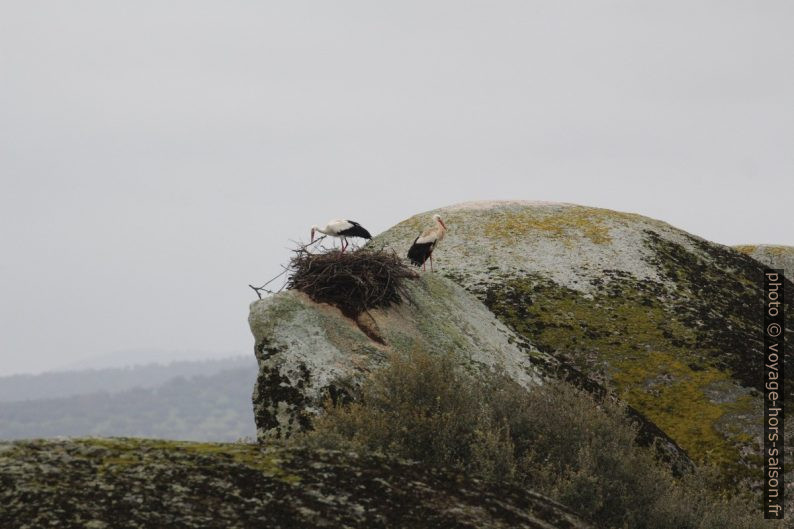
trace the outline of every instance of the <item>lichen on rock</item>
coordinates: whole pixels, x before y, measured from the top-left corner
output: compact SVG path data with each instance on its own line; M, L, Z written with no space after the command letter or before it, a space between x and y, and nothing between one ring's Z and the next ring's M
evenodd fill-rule
M779 269L783 269L786 277L790 280L794 281L794 247L781 245L740 245L733 248L738 251L751 257L769 268Z
M567 204L511 201L462 204L425 212L402 222L373 239L372 243L399 253L405 249L419 222L435 213L442 215L449 229L445 240L434 255L439 272L459 283L485 303L502 322L555 361L535 363L539 367L549 367L550 376L577 377L581 385L595 392L608 387L624 398L650 428L656 426L699 463L720 466L728 481L755 480L759 463L757 455L761 432L761 375L763 360L761 336L763 264L733 249L707 241L659 221L633 214ZM791 297L787 304L788 322L794 321ZM786 325L789 342L794 338L794 324ZM789 380L785 390L790 396L794 381ZM787 283L788 290L794 292L794 284Z
M385 361L388 355L420 349L432 353L455 353L464 368L475 372L498 369L527 388L541 379L531 355L543 356L527 340L518 336L497 320L480 301L450 280L436 275L428 274L405 283L403 302L390 307L369 310L358 319L352 319L333 306L315 302L299 291L286 291L251 304L249 323L256 342L255 349L259 365L259 374L253 397L258 439L285 438L310 426L312 416L321 412L325 401L352 398L364 376Z
M36 529L44 527L109 529L166 527L191 528L237 528L266 527L276 529L327 527L374 528L405 527L515 528L586 529L590 526L568 509L547 498L512 486L488 484L457 474L379 455L359 455L330 451L234 443L195 443L124 438L0 443L0 526L4 529Z

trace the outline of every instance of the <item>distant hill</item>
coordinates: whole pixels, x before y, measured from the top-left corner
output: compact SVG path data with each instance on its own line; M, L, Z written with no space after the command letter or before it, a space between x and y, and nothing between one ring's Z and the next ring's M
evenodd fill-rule
M86 386L97 387L110 384L110 380L99 381L106 375L115 375L120 384L137 384L136 388L113 392L109 389L59 398L6 402L0 405L0 440L65 436L119 436L150 437L202 441L232 441L244 437L254 437L255 431L250 392L256 379L257 370L255 362L236 360L229 362L233 369L217 369L223 364L180 366L149 366L127 370L107 370L78 373L76 378L65 377L65 373L35 376L29 379L42 384L50 380L61 381L63 390L73 391L79 379L86 380ZM152 387L145 387L141 382L148 373L152 383L178 371L200 370L215 367L215 373L173 377Z
M49 370L58 372L79 370L123 368L155 364L167 365L175 362L198 362L212 360L222 360L227 358L248 355L237 352L221 352L209 350L180 350L158 349L126 349L94 355L77 360L71 360L63 364L54 366Z
M37 375L15 375L0 377L0 402L6 402L58 398L102 392L114 393L135 388L155 388L179 376L187 378L200 375L211 375L224 370L243 368L255 370L257 366L253 355L219 359L195 361L182 361L166 364L150 363L133 367L50 372Z

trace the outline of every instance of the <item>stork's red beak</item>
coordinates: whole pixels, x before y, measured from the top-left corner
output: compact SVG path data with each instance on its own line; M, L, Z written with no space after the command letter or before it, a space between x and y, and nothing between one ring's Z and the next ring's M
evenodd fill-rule
M442 221L444 220L438 219L439 222L446 231L447 228L444 222Z
M314 241L315 231L314 229L311 229L311 243L315 242Z

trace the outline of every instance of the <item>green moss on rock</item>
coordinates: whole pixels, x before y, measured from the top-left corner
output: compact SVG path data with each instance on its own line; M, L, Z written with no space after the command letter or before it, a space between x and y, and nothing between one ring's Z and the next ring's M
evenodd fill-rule
M745 414L753 410L752 398L747 392L726 401L715 401L708 396L707 388L717 383L730 380L728 374L713 367L693 368L696 364L688 364L680 356L670 352L652 351L642 355L641 361L616 361L612 381L621 396L640 410L652 421L680 444L696 461L724 467L732 472L742 472L742 467L737 467L742 449L752 447L752 437L744 428L729 432L717 430L716 426L723 418Z
M424 219L434 212L443 215L450 231L434 256L441 273L462 285L479 298L526 343L531 343L551 361L537 363L548 368L549 376L561 376L599 394L609 388L623 396L651 431L655 425L700 463L718 465L729 481L757 481L758 461L753 456L760 438L763 355L762 330L763 268L755 248L741 248L755 257L701 239L659 221L631 214L567 204L494 202L463 204L426 212L411 219ZM405 222L378 236L375 242L401 251L410 236ZM794 298L787 302L787 341L794 342ZM794 378L788 377L785 390L788 395L794 394ZM793 361L790 349L785 360Z
M742 418L757 411L753 403L758 400L758 392L753 398L749 390L741 390L729 365L749 361L748 356L740 355L752 342L735 351L727 351L737 357L732 359L718 346L736 339L735 334L723 339L691 324L693 299L686 298L672 301L674 295L663 284L650 281L640 281L616 272L605 271L605 281L588 295L555 284L541 277L504 278L495 282L487 289L484 298L486 305L520 334L531 339L537 347L576 367L578 371L614 390L635 409L661 429L699 463L717 465L733 476L750 477L753 472L744 453L754 445L751 440L758 436L757 425ZM728 397L721 401L711 400L706 389L721 381L730 382L735 391L720 390ZM726 420L738 427L732 430L719 425Z
M52 527L69 528L216 528L249 527L288 528L331 527L370 528L403 527L518 528L585 529L589 526L568 509L540 496L515 487L489 485L457 475L382 456L359 456L339 452L231 443L194 443L136 439L79 439L64 441L29 441L0 444L0 526L4 529Z

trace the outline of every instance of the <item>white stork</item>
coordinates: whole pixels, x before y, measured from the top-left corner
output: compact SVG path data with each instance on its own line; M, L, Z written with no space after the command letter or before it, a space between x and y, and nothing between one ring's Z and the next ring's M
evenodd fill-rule
M341 239L342 251L343 253L348 246L347 237L357 237L367 239L372 238L369 232L358 223L350 220L335 219L328 222L323 228L316 225L312 226L311 231L311 241L314 242L316 232Z
M437 223L434 226L426 229L417 237L408 252L408 257L415 266L422 266L426 270L426 262L429 257L431 265L431 271L433 271L432 253L439 242L445 238L447 228L439 214L433 214L433 220Z

